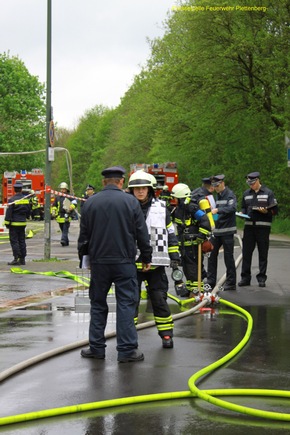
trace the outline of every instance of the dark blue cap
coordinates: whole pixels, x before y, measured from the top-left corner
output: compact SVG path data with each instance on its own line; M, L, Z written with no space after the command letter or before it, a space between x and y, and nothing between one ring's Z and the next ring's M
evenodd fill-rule
M204 177L206 178L202 178L202 182L205 184L211 184L212 180L213 177Z
M258 172L251 172L253 173L249 173L245 178L250 179L255 179L260 178L260 173Z
M216 187L217 186L223 181L224 181L225 176L224 174L220 174L220 175L213 176L212 179L212 183L211 181L212 186Z
M114 167L110 167L103 170L101 174L105 177L103 178L123 178L124 176L126 171L125 170L122 166L112 166Z
M19 181L16 181L14 185L13 186L14 188L18 188L22 189L23 188L23 184Z
M90 190L95 190L95 189L92 185L88 184L86 187L86 190L92 189Z

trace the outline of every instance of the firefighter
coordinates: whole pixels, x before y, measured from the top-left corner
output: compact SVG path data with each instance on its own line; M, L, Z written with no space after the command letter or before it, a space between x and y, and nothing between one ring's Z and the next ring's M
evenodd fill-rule
M22 183L17 180L13 187L16 194L10 198L8 202L8 206L6 211L4 223L9 230L9 238L14 258L8 265L25 265L25 259L27 252L26 246L25 235L26 222L29 218L31 214L31 206L30 199L25 197L22 191L23 187Z
M180 258L178 244L170 214L166 208L165 203L156 198L150 174L140 170L132 174L129 180L128 186L130 193L134 195L138 200L141 206L147 225L150 238L150 243L153 250L150 270L146 272L142 272L142 264L139 257L136 262L139 291L141 295L141 283L146 281L146 287L152 306L155 323L157 327L158 333L162 340L162 344L163 348L173 348L173 319L167 302L168 280L164 266L171 266L173 269L180 264ZM135 323L137 323L138 313L136 313Z
M37 221L42 221L44 218L44 212L43 207L39 202L38 197L34 194L34 190L30 190L30 192L28 193L32 194L31 198L30 199L32 208L31 219Z
M171 200L171 193L167 185L164 185L162 190L159 195L159 199L165 201L167 209L168 209L170 213L172 211Z
M69 238L68 238L70 223L72 219L72 214L75 210L76 206L67 195L68 195L69 191L67 183L62 182L58 187L63 195L57 195L52 206L52 215L58 223L61 231L61 240L60 242L62 246L69 246Z
M179 246L184 274L186 278L186 286L189 292L195 293L198 288L198 244L202 243L203 247L202 248L203 252L209 252L211 249L211 245L208 241L208 239L211 235L211 226L210 221L206 213L200 209L198 202L194 198L189 201L191 193L189 186L183 183L178 183L173 187L171 195L178 200L178 204L172 213L172 218L177 227L177 231L179 242ZM204 268L201 273L203 279L206 275Z

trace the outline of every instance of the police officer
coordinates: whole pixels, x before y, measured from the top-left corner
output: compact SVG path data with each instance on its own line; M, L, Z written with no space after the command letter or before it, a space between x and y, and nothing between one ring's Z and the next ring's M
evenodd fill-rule
M209 285L213 288L215 286L217 277L217 269L218 255L220 247L223 246L224 252L224 260L226 268L226 281L224 285L224 290L236 290L236 270L234 256L234 235L237 231L236 222L236 217L235 213L237 208L237 202L235 194L226 186L224 181L225 177L224 173L213 177L212 184L217 194L216 203L216 208L212 209L212 214L218 218L215 222L215 228L213 231L213 237L211 241L214 247L208 260L207 280Z
M211 184L212 180L213 177L206 177L202 178L202 185L191 192L191 198L195 198L198 203L201 199L207 198L210 204L214 206L215 206L215 204L213 196L214 188Z
M90 184L89 183L86 187L85 193L86 194L82 195L83 201L81 201L80 205L81 211L82 209L82 208L86 200L91 196L95 194L95 188Z
M25 265L25 258L27 253L25 236L26 220L30 217L31 213L31 206L30 199L25 197L22 191L23 187L22 182L16 181L13 187L16 194L10 198L8 202L8 206L6 211L4 223L9 230L9 238L14 258L8 265Z
M82 357L89 358L104 359L106 344L104 333L107 321L108 309L106 298L112 283L114 282L117 302L117 343L118 359L119 363L143 361L144 357L143 353L138 349L138 339L137 332L134 322L134 316L139 300L139 295L135 257L137 252L136 243L140 251L140 259L143 271L149 270L150 266L152 249L149 242L149 237L145 221L139 203L132 195L126 194L123 190L125 171L122 166L113 166L102 171L104 189L92 196L85 202L80 223L80 232L78 242L79 255L88 254L90 259L91 277L89 291L91 314L89 330L89 348L81 351Z
M76 201L75 203L67 196L69 192L67 183L62 182L58 187L63 195L57 195L53 203L52 208L52 215L58 223L61 231L61 240L60 242L62 246L69 246L69 241L68 235L69 233L70 223L72 219L72 214L76 207Z
M206 240L211 234L211 227L210 222L206 213L200 209L199 204L195 199L191 200L190 207L185 201L190 198L191 192L189 186L182 183L177 183L172 190L172 197L177 198L178 202L177 207L173 210L172 219L177 226L178 238L183 270L186 278L186 286L189 292L195 293L198 288L198 245ZM206 271L201 271L203 279L206 275Z
M251 269L252 257L256 244L258 249L259 263L259 272L256 277L260 287L265 287L267 278L266 272L267 270L269 243L272 219L278 212L278 208L277 201L272 191L267 187L260 183L260 172L251 172L246 177L246 181L249 187L243 195L241 212L249 216L245 221L243 235L243 256L241 274L241 281L237 284L240 286L248 286L251 282Z
M146 281L146 287L152 306L155 322L157 327L158 333L162 340L162 344L163 348L173 348L173 319L167 302L168 280L164 266L170 266L174 269L180 262L178 244L170 214L164 202L156 198L150 174L140 170L132 174L129 180L128 186L130 193L137 198L141 206L143 214L145 218L150 236L150 242L153 250L152 255L152 264L149 272L144 273L140 257L138 258L136 263L138 272L137 274L140 294L142 282ZM136 313L136 323L137 321L138 313Z

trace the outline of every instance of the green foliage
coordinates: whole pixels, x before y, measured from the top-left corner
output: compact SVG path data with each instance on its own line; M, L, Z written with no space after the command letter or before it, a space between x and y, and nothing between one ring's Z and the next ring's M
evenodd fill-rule
M101 188L101 172L104 168L103 160L104 162L103 154L106 147L107 137L110 131L112 117L114 116L114 111L102 106L97 106L87 111L81 119L77 128L71 133L60 130L57 136L56 146L61 147L65 147L70 153L72 165L73 188L75 196L81 196L83 193L87 184L89 183L95 186L97 190ZM69 172L66 157L64 153L58 153L56 161L53 166L53 187L56 189L60 182L64 181L68 182L69 176Z
M44 86L39 82L37 77L30 75L23 62L16 57L10 57L5 53L0 55L0 152L19 152L24 153L30 151L35 151L45 148L45 117ZM23 154L11 157L0 156L0 172L24 169L30 170L34 167L44 167L45 153L38 154L30 154L29 158Z
M236 9L242 2L231 0L232 11L214 11L194 12L181 7L203 6L205 9L214 6L210 0L180 1L180 9L168 15L164 36L150 41L151 55L145 68L140 72L116 109L112 110L97 109L96 113L87 114L67 143L73 157L74 183L81 190L87 181L99 185L99 175L103 167L120 163L128 170L131 163L176 161L180 172L180 181L189 184L193 188L200 185L202 177L222 173L226 174L226 182L236 193L239 203L246 188L245 175L253 171L260 171L264 183L274 190L280 206L279 220L289 215L290 207L288 199L290 186L284 143L284 131L290 130L289 73L290 47L290 13L289 0L274 2L270 0L257 0L254 5L267 10L243 11ZM253 7L251 0L243 0L243 6ZM221 1L217 4L227 6L226 2Z

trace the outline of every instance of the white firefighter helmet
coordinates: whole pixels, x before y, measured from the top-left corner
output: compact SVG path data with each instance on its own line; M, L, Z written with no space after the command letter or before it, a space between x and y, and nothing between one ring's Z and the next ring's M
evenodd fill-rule
M157 187L157 181L154 175L149 173L148 174L150 177L152 181L152 185L153 189L156 189Z
M163 188L164 191L168 191L169 189L167 185L164 185Z
M177 198L184 198L189 197L191 192L189 186L183 183L179 183L172 187L172 189L171 196Z
M149 187L153 188L152 177L151 179L151 174L148 173L141 170L139 170L135 172L130 176L128 186L129 188L138 187Z
M68 189L68 184L64 182L61 182L58 187L60 188L58 189L67 189L68 191L69 187Z

